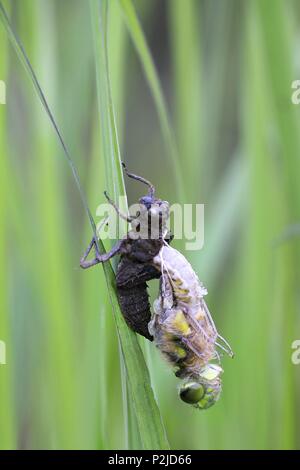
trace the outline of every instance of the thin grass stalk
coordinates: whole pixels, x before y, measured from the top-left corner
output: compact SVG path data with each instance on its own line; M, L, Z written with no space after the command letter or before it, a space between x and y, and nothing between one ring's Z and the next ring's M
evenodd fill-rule
M0 364L0 449L12 449L16 448L16 435L14 411L15 407L13 397L13 339L11 333L11 324L10 314L8 280L10 272L7 260L9 256L8 251L10 247L9 242L10 211L6 201L7 196L9 192L9 186L14 183L13 177L8 168L8 149L6 137L7 133L7 105L0 103L0 169L0 215L2 222L0 234L0 340L1 344L0 351L4 345L4 351L5 357L0 357L0 361L5 360L7 364ZM7 89L9 89L8 76L8 43L4 31L0 29L0 80L4 81L6 88L6 99L8 99Z
M108 281L110 297L112 304L126 370L129 389L136 416L139 433L143 448L147 449L156 448L169 448L159 411L153 395L150 383L150 379L146 364L135 334L128 328L121 314L115 292L115 281L114 274L109 264L104 264L104 270ZM105 160L107 164L107 173L111 180L117 173L118 179L114 182L108 182L114 189L114 194L125 194L124 183L122 173L114 112L111 94L110 79L108 71L107 32L107 1L90 0L94 35L98 90L101 121L101 133L103 140L103 151Z
M182 170L178 154L175 138L161 85L155 65L148 45L133 4L131 0L119 0L123 11L128 30L142 65L150 89L155 103L167 152L167 156L171 170L174 176L175 185L177 196L183 202L185 194L185 188L183 183Z
M175 117L176 125L176 136L181 159L184 163L184 179L190 183L186 189L190 201L200 190L204 176L205 170L203 162L204 155L202 150L204 137L202 134L204 109L202 94L203 87L202 80L202 41L200 25L199 4L196 0L187 0L183 2L179 0L169 0L167 9L172 63L172 76L174 84Z

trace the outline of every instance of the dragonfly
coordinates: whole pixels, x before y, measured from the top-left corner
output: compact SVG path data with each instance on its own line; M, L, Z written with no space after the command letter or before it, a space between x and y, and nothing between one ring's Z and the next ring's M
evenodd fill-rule
M155 344L174 369L176 376L183 380L178 392L181 399L199 409L207 409L219 399L221 391L221 375L224 371L220 365L222 351L233 357L233 353L228 343L218 332L204 299L207 291L183 254L170 246L172 236L168 229L169 203L155 197L155 186L144 178L129 172L123 162L123 168L128 176L147 185L149 189L147 194L140 198L137 213L133 216L122 214L116 204L105 194L119 216L127 221L133 227L108 253L102 254L98 251L94 237L80 261L80 266L85 269L107 261L116 255L120 255L116 276L117 293L122 313L129 327ZM154 303L152 315L147 289L147 282L157 277L160 281L159 294ZM87 259L93 247L95 250L95 256L92 260ZM153 226L158 227L158 231L153 231Z

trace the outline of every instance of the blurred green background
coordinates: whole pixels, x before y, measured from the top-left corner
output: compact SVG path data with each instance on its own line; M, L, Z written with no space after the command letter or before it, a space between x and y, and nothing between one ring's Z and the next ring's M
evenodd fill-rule
M171 447L179 449L300 448L300 366L291 364L292 342L300 337L299 292L300 229L300 108L291 103L292 81L300 78L299 42L300 32L300 4L295 0L136 0L134 4L156 65L171 118L179 160L176 170L182 177L184 191L179 193L154 102L139 60L129 36L118 0L110 0L108 55L121 154L131 170L151 180L164 200L205 204L205 245L201 251L185 253L208 290L207 302L220 333L228 339L235 353L235 359L224 358L223 393L218 405L202 413L177 399L177 379L152 345L142 344ZM74 182L46 115L0 24L0 79L7 83L7 104L0 106L0 340L7 342L7 365L0 365L0 448L86 448L109 449L130 447L124 413L118 341L101 266L85 272L78 267L80 258L92 235ZM4 1L74 157L93 216L106 188L96 94L95 67L90 8L85 0L16 0ZM137 183L126 180L129 203L134 203L145 189ZM158 284L151 288L155 296Z

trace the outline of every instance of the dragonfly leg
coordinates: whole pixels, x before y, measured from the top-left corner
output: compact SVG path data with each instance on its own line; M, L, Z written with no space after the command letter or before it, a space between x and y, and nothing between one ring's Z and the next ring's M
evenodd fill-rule
M222 337L222 336L218 334L218 338L223 342L226 348L227 353L230 357L234 357L234 354L229 344L226 340L226 339Z
M131 178L141 182L145 184L149 187L149 196L153 197L155 192L155 188L151 182L142 177L129 172L124 162L122 162L122 165L125 172L127 176Z
M95 238L96 237L93 237L85 252L82 257L80 261L80 266L84 269L88 268L96 264L98 264L98 262L96 258L92 260L88 261L86 259L94 246L96 247Z
M80 261L80 266L84 269L90 268L91 267L99 263L102 263L107 261L119 252L121 247L122 240L116 243L116 245L107 253L101 254L98 250L97 245L95 241L95 237L93 237L86 251ZM90 260L86 259L91 251L93 247L95 247L96 255L94 259Z
M108 195L106 191L104 191L104 194L109 203L113 206L117 213L121 218L129 223L131 223L134 219L136 217L132 217L128 215L122 213L119 208L116 204Z

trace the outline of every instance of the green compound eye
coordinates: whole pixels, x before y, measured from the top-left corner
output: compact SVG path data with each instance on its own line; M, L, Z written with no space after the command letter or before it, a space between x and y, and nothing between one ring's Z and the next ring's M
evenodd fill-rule
M218 399L220 395L221 389L221 384L219 380L217 380L210 384L206 383L186 382L180 389L179 394L181 399L185 402L194 406L199 409L206 409L210 407L215 404Z
M191 382L183 385L180 390L179 394L181 399L185 402L189 404L193 404L196 405L203 397L205 393L204 387L200 384L195 382Z
M206 409L215 404L219 397L221 392L221 381L220 376L222 372L222 368L214 364L209 364L203 368L199 376L199 381L186 381L181 387L179 391L180 398L185 402L199 409Z

